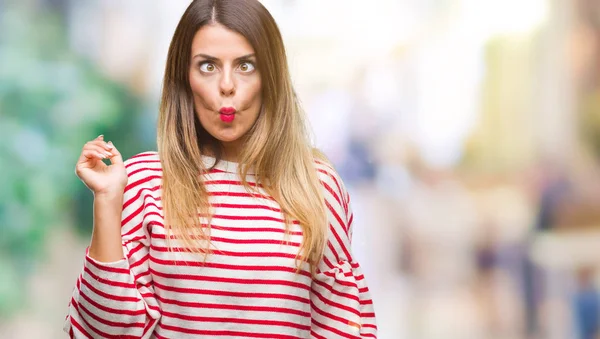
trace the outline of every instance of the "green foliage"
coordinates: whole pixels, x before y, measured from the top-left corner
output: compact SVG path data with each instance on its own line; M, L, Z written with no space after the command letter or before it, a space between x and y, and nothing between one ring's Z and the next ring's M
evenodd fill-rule
M143 139L136 130L143 110L142 102L123 86L105 77L88 61L69 50L65 25L58 14L26 6L24 1L22 6L0 9L0 99L0 174L0 317L9 315L22 304L25 299L23 281L32 272L44 251L44 240L54 227L67 227L65 220L75 220L78 229L88 237L92 226L92 195L74 173L75 164L84 143L102 133L119 147L125 158L153 146L139 144Z

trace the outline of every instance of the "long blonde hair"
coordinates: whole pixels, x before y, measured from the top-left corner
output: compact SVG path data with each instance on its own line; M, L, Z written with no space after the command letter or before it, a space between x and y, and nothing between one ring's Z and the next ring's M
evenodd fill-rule
M257 189L250 186L246 180L247 172L252 169L265 191L279 203L285 221L287 234L292 220L297 220L303 229L303 241L297 256L297 265L300 270L299 258L309 263L312 273L323 255L328 229L327 216L320 182L313 159L326 160L321 153L312 148L306 128L304 115L292 86L282 37L272 15L256 0L195 0L189 6L179 22L169 48L163 85L158 124L158 150L163 170L162 185L162 201L165 214L165 227L168 233L177 235L188 250L207 254L211 252L206 240L210 241L210 218L212 214L202 174L208 170L201 159L206 149L219 160L222 153L219 141L205 131L195 114L189 80L189 71L191 59L191 42L196 32L204 25L218 23L244 36L255 50L258 69L261 75L263 104L257 120L247 135L244 148L239 156L238 170L242 183L249 192ZM198 214L208 217L208 225L202 227Z

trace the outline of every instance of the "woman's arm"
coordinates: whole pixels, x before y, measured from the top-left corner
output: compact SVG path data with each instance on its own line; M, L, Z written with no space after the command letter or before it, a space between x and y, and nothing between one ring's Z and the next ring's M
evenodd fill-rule
M124 165L127 170L127 184L120 198L106 195L96 194L94 202L94 229L91 244L85 257L83 270L78 279L70 302L64 328L71 338L149 338L161 314L155 295L148 264L148 249L150 245L150 235L147 229L142 226L144 206L143 196L145 179L150 173L141 167L145 166L128 160Z
M377 338L377 329L373 304L366 280L359 265L352 256L351 247L353 216L348 195L340 178L330 166L320 163L316 163L321 176L328 213L329 225L329 235L323 258L311 287L311 336L317 338Z
M123 259L123 253L121 231L121 218L123 203L123 193L114 196L108 195L96 195L94 199L94 225L89 252L90 257L100 262L114 262Z

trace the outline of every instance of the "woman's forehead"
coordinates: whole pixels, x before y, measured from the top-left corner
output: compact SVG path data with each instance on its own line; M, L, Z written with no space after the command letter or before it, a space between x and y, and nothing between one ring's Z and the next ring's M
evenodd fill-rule
M216 58L225 60L230 59L235 59L245 55L254 54L254 49L245 37L239 33L229 29L219 24L204 25L200 30L197 31L193 39L191 48L192 56L199 54L203 54L212 56Z

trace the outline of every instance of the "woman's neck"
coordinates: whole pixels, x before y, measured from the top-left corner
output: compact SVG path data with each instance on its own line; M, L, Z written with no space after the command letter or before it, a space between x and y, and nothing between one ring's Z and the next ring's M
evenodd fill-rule
M237 163L239 158L239 148L237 145L230 143L221 143L221 151L219 155L221 160ZM201 154L215 158L217 157L213 149L209 147L206 147L201 150Z

